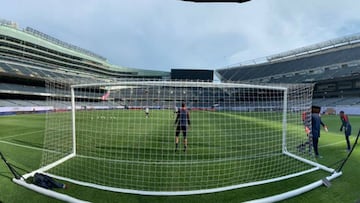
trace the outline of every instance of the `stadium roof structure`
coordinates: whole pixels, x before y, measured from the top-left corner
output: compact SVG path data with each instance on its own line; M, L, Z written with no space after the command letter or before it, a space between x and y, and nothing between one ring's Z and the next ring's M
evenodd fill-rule
M356 33L356 34L346 36L322 42L292 50L277 54L267 57L267 60L271 62L297 56L316 52L338 47L351 44L360 43L360 33Z
M48 35L32 28L26 27L28 28L22 29L18 28L17 24L13 22L5 20L0 19L0 35L8 36L40 46L48 48L50 50L54 50L58 52L77 57L88 61L92 63L100 65L103 69L107 69L113 71L126 72L137 73L134 75L141 76L150 76L163 77L167 77L171 74L169 72L161 71L157 71L134 68L124 67L112 64L107 61L106 58L92 52L68 43L62 41Z
M359 73L358 72L360 61L360 33L334 39L308 46L292 50L278 54L227 67L216 70L216 74L220 79L222 81L233 81L262 82L280 83L303 82L313 82L339 76L343 77Z
M272 63L285 60L299 57L304 56L315 53L320 52L334 48L345 46L347 45L360 44L360 33L356 33L354 34L337 38L318 43L312 45L306 46L276 54L265 57L258 58L245 61L222 68L217 69L222 70L226 69L246 67L253 65L259 65L268 63Z

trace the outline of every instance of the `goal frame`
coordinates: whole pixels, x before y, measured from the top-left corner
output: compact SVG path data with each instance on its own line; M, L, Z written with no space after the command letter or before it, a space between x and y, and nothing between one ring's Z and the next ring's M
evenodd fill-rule
M109 191L142 195L163 196L191 195L212 193L219 192L270 183L279 181L303 175L318 170L323 170L332 174L325 178L329 181L342 175L342 171L338 172L336 170L299 156L288 151L286 147L287 124L288 98L288 88L284 86L252 85L254 84L226 83L221 83L222 87L233 87L256 88L276 90L280 90L283 91L283 97L282 128L282 153L285 155L303 162L312 166L312 168L308 170L284 176L261 181L240 184L217 188L186 191L176 191L172 192L166 191L148 191L128 189L118 188L100 185L76 180L51 174L46 172L47 171L77 156L76 143L76 112L75 89L78 88L102 86L108 86L135 85L139 84L139 81L120 81L122 82L104 83L78 84L70 86L71 94L71 108L72 130L72 152L66 156L52 163L24 175L22 176L26 179L32 176L36 173L43 173L60 180L71 182L80 185ZM251 201L252 202L271 202L283 200L306 192L322 185L324 181L320 180L297 189L288 192L273 196ZM163 81L143 81L147 85L164 85L177 87L179 84L187 86L201 85L201 87L216 87L217 83L201 82L185 82ZM26 183L24 179L13 179L14 182L26 187ZM50 194L45 194L59 199L63 198L52 193Z

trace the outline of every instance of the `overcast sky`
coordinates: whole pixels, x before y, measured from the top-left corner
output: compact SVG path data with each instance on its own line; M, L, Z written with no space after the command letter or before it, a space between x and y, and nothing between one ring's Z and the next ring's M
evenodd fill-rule
M31 27L64 41L92 51L107 58L110 63L127 67L170 71L171 68L206 68L215 69L297 48L335 38L360 32L360 0L252 0L244 4L230 3L203 3L199 4L174 0L33 0L11 0L1 2L0 11L0 18L17 22L21 28Z

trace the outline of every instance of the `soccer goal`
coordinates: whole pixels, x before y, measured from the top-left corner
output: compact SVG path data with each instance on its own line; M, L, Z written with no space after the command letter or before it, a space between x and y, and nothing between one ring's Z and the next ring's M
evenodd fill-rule
M279 181L302 175L318 170L323 170L329 173L328 181L342 174L331 168L318 164L312 153L311 147L307 150L300 150L298 146L308 140L303 125L311 122L302 115L311 111L313 85L309 84L285 85L258 85L231 83L185 82L163 81L124 81L109 83L73 84L50 81L47 85L49 96L49 104L54 109L46 114L46 127L41 167L37 170L24 176L28 177L37 172L42 172L56 178L91 187L119 192L148 195L187 195L217 192ZM189 121L184 128L175 120L184 119L181 115L182 110L187 112ZM308 186L295 191L295 195L308 190ZM286 198L294 195L293 192L275 198ZM179 141L177 149L175 142L177 133Z

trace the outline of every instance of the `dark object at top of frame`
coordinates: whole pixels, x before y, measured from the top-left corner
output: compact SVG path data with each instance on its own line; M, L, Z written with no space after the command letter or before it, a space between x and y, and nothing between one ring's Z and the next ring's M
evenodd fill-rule
M251 0L181 0L183 1L187 1L199 3L242 3L250 1Z

